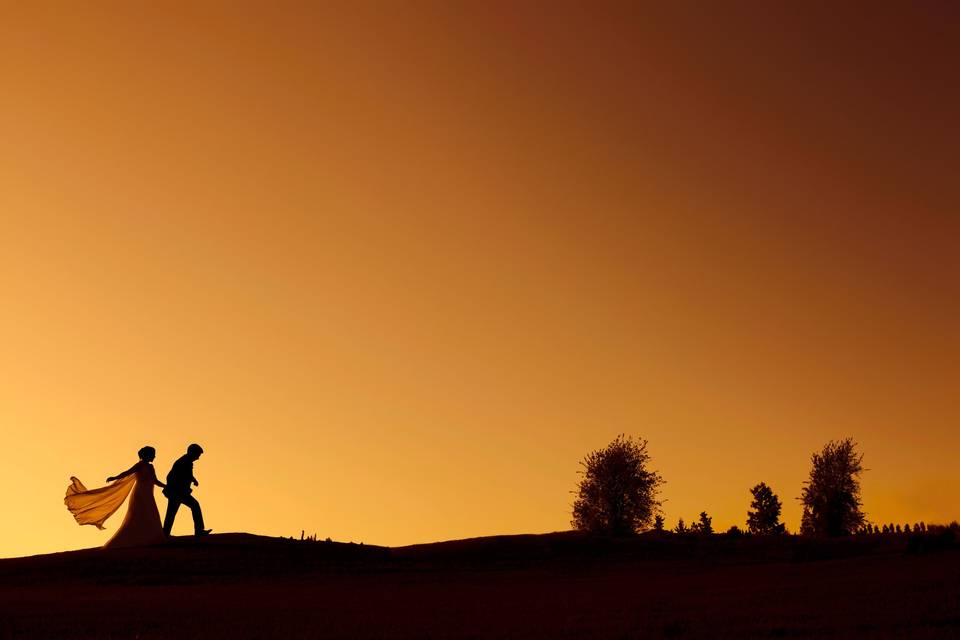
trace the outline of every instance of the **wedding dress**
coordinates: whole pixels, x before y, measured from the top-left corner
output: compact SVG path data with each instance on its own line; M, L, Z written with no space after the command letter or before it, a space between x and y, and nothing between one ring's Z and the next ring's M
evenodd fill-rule
M156 477L153 465L142 460L132 467L132 473L101 488L88 490L77 477L72 477L65 496L65 504L80 525L91 524L103 530L103 524L132 493L124 520L116 532L103 547L110 548L140 546L160 543L165 540L158 509L154 496Z

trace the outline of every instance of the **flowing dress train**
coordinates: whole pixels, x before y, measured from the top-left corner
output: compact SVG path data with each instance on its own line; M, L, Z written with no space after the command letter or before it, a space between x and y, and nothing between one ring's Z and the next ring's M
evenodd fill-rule
M108 548L142 546L160 543L165 540L159 513L154 496L156 477L153 465L142 460L133 467L132 473L101 488L89 490L76 478L72 477L66 493L65 504L80 525L91 524L104 530L103 522L113 514L130 494L130 500L124 520L116 532L103 547Z

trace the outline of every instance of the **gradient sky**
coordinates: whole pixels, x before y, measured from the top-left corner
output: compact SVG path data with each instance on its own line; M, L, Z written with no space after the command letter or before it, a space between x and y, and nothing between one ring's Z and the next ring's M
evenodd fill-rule
M960 222L959 11L948 1L784 7L784 3L523 3L122 3L58 2L5 3L0 11L0 369L0 557L101 545L109 533L76 525L61 501L71 474L93 486L134 464L138 447L153 444L161 477L190 441L208 450L195 468L207 521L215 530L326 537L391 545L473 536L567 530L579 459L623 432L646 438L663 486L668 526L707 509L718 528L744 523L751 485L764 480L782 497L787 525L795 531L810 454L830 439L853 435L865 452L864 505L872 522L943 521L958 518L960 427ZM191 529L182 513L175 532Z

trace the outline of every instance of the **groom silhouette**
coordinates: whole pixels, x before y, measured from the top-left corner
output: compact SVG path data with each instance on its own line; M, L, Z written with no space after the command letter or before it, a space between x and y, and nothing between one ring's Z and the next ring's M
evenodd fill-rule
M167 484L162 493L169 499L163 526L164 534L169 538L177 512L181 504L188 506L192 512L196 537L210 534L211 529L205 529L200 505L196 499L190 495L192 491L191 485L200 486L193 474L193 464L203 454L203 449L197 444L190 444L187 453L176 460L167 476Z

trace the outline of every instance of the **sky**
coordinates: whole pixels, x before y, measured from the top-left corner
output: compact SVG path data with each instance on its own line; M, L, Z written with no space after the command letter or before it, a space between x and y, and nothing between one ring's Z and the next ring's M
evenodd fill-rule
M958 518L960 427L960 229L958 13L955 3L642 3L382 2L338 3L35 2L4 4L0 21L0 445L0 557L99 546L120 523L121 512L102 531L77 525L61 502L71 475L94 487L133 464L140 446L155 446L160 478L191 441L207 450L194 469L208 526L226 531L399 545L475 536L567 530L581 458L623 433L648 440L668 526L706 510L719 530L745 521L752 485L764 480L783 499L786 525L796 531L811 454L833 438L854 437L864 455L863 500L871 522L942 522ZM174 533L190 533L189 514L181 513Z

